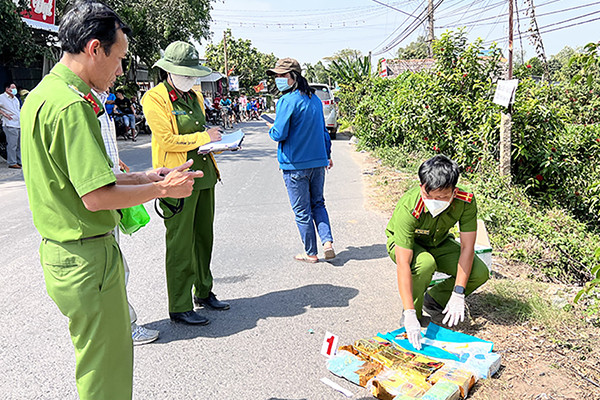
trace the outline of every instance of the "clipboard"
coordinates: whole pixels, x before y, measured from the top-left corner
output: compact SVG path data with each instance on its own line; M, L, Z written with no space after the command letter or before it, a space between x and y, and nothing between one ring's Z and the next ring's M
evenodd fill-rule
M198 154L206 154L211 152L232 151L239 150L244 139L245 135L241 129L237 131L229 134L223 134L220 141L208 143L198 148Z

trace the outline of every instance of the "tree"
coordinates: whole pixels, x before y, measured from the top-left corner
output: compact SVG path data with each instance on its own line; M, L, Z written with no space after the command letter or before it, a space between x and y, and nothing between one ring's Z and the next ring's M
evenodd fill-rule
M18 5L9 0L0 2L0 60L2 60L2 64L12 64L22 62L28 65L35 60L45 49L37 43L37 37L43 34L35 35L31 29L23 22L20 16L20 12L27 10L29 2L25 0L19 0Z
M249 91L262 80L266 77L266 70L274 67L278 58L272 54L261 53L258 49L252 46L251 40L243 39L237 39L233 37L230 29L224 32L227 43L227 58L228 68L233 70L231 74L239 76L239 81L240 87ZM214 70L227 74L224 63L224 50L223 39L218 44L209 44L206 49L205 55L207 59L207 65Z
M304 77L308 80L309 83L325 83L329 84L330 76L324 64L320 61L313 65L309 63L304 64L303 73Z
M165 48L171 43L178 40L186 41L195 40L200 42L210 36L209 25L211 19L210 14L211 7L210 0L139 0L135 1L123 0L105 0L106 4L114 10L132 30L129 49L131 65L135 68L138 59L148 66L152 66L160 57L160 50ZM57 0L57 16L59 17L64 14L69 0Z
M533 57L520 66L514 70L514 76L518 79L522 79L535 76L540 77L544 74L544 69L542 63L538 57Z
M573 83L585 78L588 86L592 86L596 82L598 82L600 75L600 42L592 42L583 47L583 51L579 54L572 56L569 62L569 67L578 66L578 73L573 78ZM598 277L600 280L600 271L598 271ZM600 250L597 255L600 259Z
M348 48L337 51L334 55L328 57L324 57L323 60L330 62L336 61L337 62L344 62L351 63L361 58L362 56L362 51L353 49Z
M353 61L348 61L344 59L336 61L332 61L328 69L330 76L339 84L345 84L347 85L355 83L359 83L366 79L368 79L373 76L371 64L368 56L360 58Z
M576 66L570 66L569 64L570 60L574 55L578 54L578 51L568 46L566 46L556 54L549 58L548 65L552 80L557 81L570 80L577 74L578 70Z
M416 41L412 42L405 47L398 49L398 58L403 60L416 59L424 59L429 57L429 48L427 40L425 36L419 36Z

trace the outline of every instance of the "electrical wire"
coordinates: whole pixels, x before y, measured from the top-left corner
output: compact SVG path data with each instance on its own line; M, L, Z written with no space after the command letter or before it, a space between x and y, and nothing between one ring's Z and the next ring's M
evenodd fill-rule
M596 12L588 14L584 16L576 17L571 19L548 25L539 28L540 34L543 34L576 26L581 25L600 20L600 17L563 26L551 29L546 29L546 28L564 23L570 21L594 14L600 13L600 11L596 11ZM507 42L508 38L500 38L486 42L483 44L490 44L494 42L499 43ZM527 38L533 35L533 33L523 33L519 35L519 38Z
M414 14L410 14L404 11L393 6L382 2L378 0L370 0L376 3L384 6L389 8L406 15L416 19L418 18L413 15Z
M522 40L522 36L520 24L519 10L518 7L518 1L515 1L515 6L517 21L517 30L519 38L521 54L521 61L525 63L524 57L525 57L524 53L524 49Z
M389 51L394 48L409 36L424 22L428 15L428 10L424 9L419 16L419 20L416 20L411 24L399 35L394 39L386 46L380 50L373 52L373 55L377 55L385 53ZM434 12L441 4L445 0L439 0L437 4L434 4L433 8Z
M497 18L497 16L492 16L485 18L481 18L476 21L469 21L460 23L456 23L440 26L440 28L453 28L461 26L481 26L493 24L494 23L482 23L482 21L486 21L492 19ZM565 9L551 11L551 12L536 14L536 17L547 16L582 8L600 4L600 1L597 2L585 4ZM508 16L508 13L504 13L498 16ZM524 14L527 11L523 10Z
M395 30L384 39L376 46L372 49L376 49L380 47L386 42L388 41L388 39L395 35L397 31L401 29L404 24L408 22L408 16ZM413 13L415 12L419 9L424 5L425 1L421 1L421 2L418 6Z

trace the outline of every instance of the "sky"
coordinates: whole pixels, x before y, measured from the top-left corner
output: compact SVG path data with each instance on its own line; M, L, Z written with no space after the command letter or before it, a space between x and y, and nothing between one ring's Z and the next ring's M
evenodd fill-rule
M428 0L279 0L275 1L257 0L217 0L213 3L211 30L213 37L199 46L202 55L207 42L219 43L223 36L223 31L229 28L235 38L250 39L254 47L264 53L272 53L279 58L288 57L296 58L301 64L308 63L313 64L345 48L360 50L365 55L372 51L374 61L380 58L395 58L398 48L406 46L420 35L426 35L426 22L418 24L427 7ZM526 11L530 2L534 3L542 40L547 56L555 54L566 46L575 48L600 39L600 1L590 0L516 0L518 11L514 17L515 53L524 50L526 60L536 55L535 51L528 37L518 38L519 32L527 36L531 20ZM470 42L481 36L487 46L495 40L506 55L508 51L508 0L443 0L434 13L435 36L465 25Z

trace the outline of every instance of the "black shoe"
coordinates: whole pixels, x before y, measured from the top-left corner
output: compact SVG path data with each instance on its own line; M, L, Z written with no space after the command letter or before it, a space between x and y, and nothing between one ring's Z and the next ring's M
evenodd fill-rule
M443 307L428 294L430 293L425 293L424 297L423 306L423 311L429 315L431 322L432 322L438 325L442 325L442 322L445 316L443 313L444 307Z
M209 296L206 298L200 298L194 295L194 302L196 306L201 307L207 307L216 310L228 310L230 307L229 303L224 302L217 300L217 299L214 293L210 292Z
M192 325L206 325L210 322L208 319L198 314L194 311L185 311L187 312L173 313L169 313L171 321L178 323L182 323Z
M428 292L424 293L424 298L423 307L430 311L441 313L443 312L444 307L440 305L437 301L432 298Z

